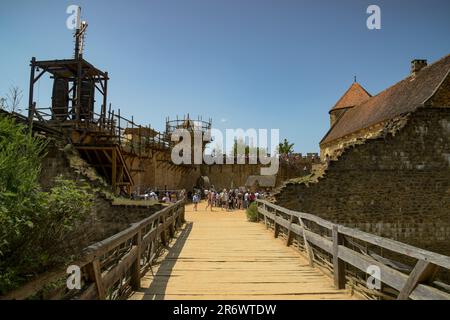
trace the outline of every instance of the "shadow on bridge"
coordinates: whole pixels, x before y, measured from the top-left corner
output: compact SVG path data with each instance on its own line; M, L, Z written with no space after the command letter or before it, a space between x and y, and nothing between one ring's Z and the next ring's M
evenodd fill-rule
M158 267L156 274L152 274L152 272L146 275L150 281L150 286L146 288L141 286L140 290L136 291L144 294L141 300L163 300L165 297L167 286L174 267L181 252L193 228L193 222L187 222L180 233L175 238L176 240L171 242L166 248L168 251L164 256Z

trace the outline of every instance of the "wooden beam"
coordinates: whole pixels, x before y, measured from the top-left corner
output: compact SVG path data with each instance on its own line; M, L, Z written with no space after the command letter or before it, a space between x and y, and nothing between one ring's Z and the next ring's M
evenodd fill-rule
M300 217L298 218L302 229L303 229L303 237L305 246L309 260L309 263L312 268L314 265L314 254L312 249L308 241L306 234L306 228L302 220Z
M291 229L294 217L294 216L291 215L290 220L287 236L286 242L286 246L290 246L290 245L292 241L293 235L292 237L293 232L292 234L292 229Z
M339 245L343 245L344 237L339 234L337 225L332 228L333 250L333 268L334 284L336 289L345 289L345 285L346 281L345 276L345 262L339 259Z
M410 295L420 282L421 283L426 282L430 282L438 270L438 266L432 263L423 260L419 260L416 264L414 268L411 272L407 280L399 294L396 300L408 300Z
M87 272L92 281L94 281L97 289L97 295L99 300L104 300L106 296L106 293L103 282L101 270L101 267L99 259L94 259L91 264L87 265Z
M117 172L117 160L116 149L113 149L112 151L112 155L111 159L112 159L111 177L113 193L116 193Z
M111 158L105 149L102 149L103 152L105 156L108 160L110 162L112 162L112 159Z
M139 230L135 237L134 241L137 247L137 250L136 261L133 263L131 273L131 285L134 291L135 290L139 290L141 285L140 278L141 280L141 266L140 266L142 250L142 232L143 231Z
M275 212L274 216L274 220L273 218L274 224L274 237L277 238L279 233L279 224L277 222L277 217Z

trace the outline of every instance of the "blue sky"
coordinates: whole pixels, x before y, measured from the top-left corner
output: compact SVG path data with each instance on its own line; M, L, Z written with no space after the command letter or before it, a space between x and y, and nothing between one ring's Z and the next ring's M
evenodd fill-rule
M368 1L362 0L322 1L280 0L227 0L77 1L47 0L37 1L3 0L0 5L1 74L0 81L0 95L4 96L10 85L19 85L24 91L24 103L28 98L29 59L33 56L43 60L68 58L72 56L73 38L65 23L67 18L66 9L71 3L82 6L83 19L89 22L84 58L110 74L109 100L115 108L120 107L123 115L133 116L141 123L162 130L166 116L173 117L187 113L213 119L216 128L280 128L280 136L294 142L296 152L318 152L318 143L329 127L328 111L351 84L354 76L370 93L375 94L407 76L411 58L424 58L431 62L450 53L450 1L442 0L417 1L413 0ZM370 30L366 28L367 8L371 3L381 7L381 30ZM50 81L41 80L36 93L39 103L49 105Z

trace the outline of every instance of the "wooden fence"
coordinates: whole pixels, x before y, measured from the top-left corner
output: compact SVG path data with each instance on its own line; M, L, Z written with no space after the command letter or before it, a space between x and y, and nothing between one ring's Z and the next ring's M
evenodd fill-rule
M160 249L166 246L170 238L174 236L176 231L184 222L184 199L176 203L166 207L145 219L133 224L127 229L86 248L80 260L69 264L77 266L81 269L81 289L68 290L66 284L67 275L66 267L46 274L18 289L0 298L1 299L25 299L33 297L48 299L125 299L131 291L139 289L141 277L150 270L154 259L158 256ZM59 284L56 289L49 290L48 286L53 283ZM48 291L43 296L41 291Z
M335 287L339 289L349 288L356 291L366 298L393 299L450 299L450 286L438 279L439 276L447 277L450 266L450 257L420 249L403 243L332 223L313 215L286 209L263 200L257 200L258 213L257 220L264 222L267 228L273 229L275 238L283 237L287 245L296 247L307 256L311 265L317 266L334 278ZM377 288L369 288L367 281L376 286L377 277L382 284ZM379 271L379 277L375 274L370 274L372 270Z

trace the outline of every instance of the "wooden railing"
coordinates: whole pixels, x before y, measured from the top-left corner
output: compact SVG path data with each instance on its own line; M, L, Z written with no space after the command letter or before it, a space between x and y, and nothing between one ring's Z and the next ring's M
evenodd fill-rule
M83 130L92 131L100 133L111 142L117 143L128 152L140 155L152 148L167 150L170 148L171 141L167 135L147 126L140 125L134 122L134 118L128 119L121 115L120 109L116 112L110 108L104 115L93 111L88 111L79 115L83 118L79 120L74 120L75 113L69 111L65 108L42 108L34 108L31 113L33 116L33 120L39 123L48 125L54 128L71 127L75 127L79 130ZM135 130L136 134L126 134L126 130ZM151 136L143 134L149 131L154 132Z
M122 299L127 297L132 290L138 290L140 286L140 278L151 269L153 261L167 244L176 231L184 222L184 200L180 200L145 219L133 224L127 229L86 248L81 258L77 261L67 264L78 266L81 272L81 289L75 289L69 290L66 285L67 273L67 265L63 268L44 275L22 287L0 298L1 299L26 299L31 297L49 299ZM59 288L48 291L48 287L59 283Z
M438 279L439 276L448 278L450 266L450 257L424 250L399 242L333 223L313 215L286 209L263 200L257 200L258 213L257 220L264 222L267 228L273 229L275 237L283 237L287 245L296 247L307 256L311 265L317 266L334 278L335 287L339 289L349 288L356 291L366 298L395 299L450 299L450 286ZM378 288L369 288L368 281L375 285L375 279L379 279L382 285ZM375 274L368 274L375 268L379 270L379 276Z

